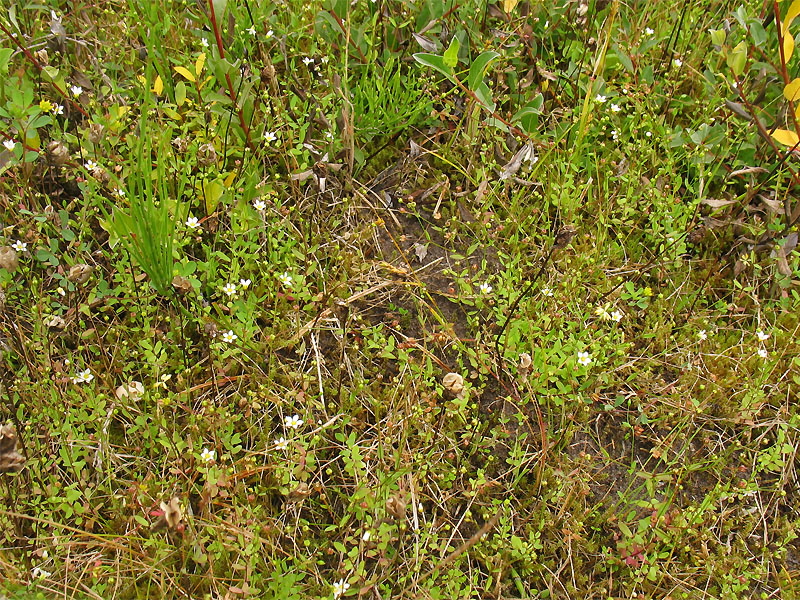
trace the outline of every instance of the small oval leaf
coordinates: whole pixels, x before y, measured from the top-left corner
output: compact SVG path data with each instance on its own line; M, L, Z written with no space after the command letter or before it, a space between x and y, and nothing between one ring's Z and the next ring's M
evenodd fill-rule
M796 78L785 86L783 92L784 96L787 100L794 101L800 99L800 78Z
M772 133L772 137L777 141L782 144L788 146L796 146L800 141L800 137L798 137L797 133L793 131L782 129L778 129Z

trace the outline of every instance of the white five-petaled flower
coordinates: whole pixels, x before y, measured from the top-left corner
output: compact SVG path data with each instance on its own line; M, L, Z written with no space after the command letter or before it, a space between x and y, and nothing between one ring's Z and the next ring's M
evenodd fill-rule
M71 85L71 90L72 94L76 97L80 96L83 92L83 90L81 86L73 85L72 87Z
M125 196L125 191L120 188L115 188L113 193L118 197L120 198L124 198Z
M646 28L645 29L645 33L646 35L651 36L654 34L654 30L652 28L648 27Z
M233 283L227 283L222 287L222 291L228 296L230 297L234 296L237 292L237 286Z
M487 282L482 282L479 287L480 291L484 294L488 294L492 292L493 291L493 287Z
M64 113L64 109L63 105L58 104L54 104L52 109L54 114L59 115L63 115Z
M276 440L274 445L276 450L282 451L287 449L288 447L288 441L284 438L286 437L281 437Z
M619 135L617 130L612 130L611 133L612 139L616 141L617 139L618 141L618 135Z
M607 98L605 95L597 94L595 98L595 101L599 103L605 103L607 99Z
M768 357L768 353L766 349L762 347L763 348L759 348L758 353L758 355L762 358L766 358Z
M544 286L541 291L544 296L551 297L553 296L553 290L548 286Z
M204 47L208 48L209 47L209 43L206 37L201 39L201 43Z
M652 136L652 132L650 131L646 131L645 134L646 137L650 137Z
M33 568L31 572L31 576L35 579L46 579L50 577L51 573L37 566Z
M765 341L769 339L770 335L762 330L758 330L756 333L757 338L761 341Z
M707 338L707 331L705 330L700 330L697 335L700 341L705 341Z
M305 65L307 66L314 63L314 59L311 57L304 57L302 60Z
M215 451L208 448L204 448L201 452L200 456L201 460L207 463L212 462L215 458Z
M611 313L611 319L616 322L619 323L622 319L624 315L620 310L616 310Z
M287 272L285 272L278 276L279 281L286 287L291 287L293 282L291 275Z
M277 135L275 132L269 131L265 131L263 135L264 138L269 144L277 139Z
M9 151L13 151L16 145L16 144L13 139L7 139L3 142L3 146Z
M239 282L240 286L244 289L247 289L251 284L253 282L249 279L240 279Z
M266 208L266 203L261 198L257 198L259 199L254 200L253 205L254 208L258 211L263 212Z
M676 67L680 68L682 65L683 64L681 59L679 58L675 58L673 61L673 63Z
M223 333L222 336L222 340L226 343L233 343L239 337L231 330L228 331Z
M592 357L590 353L583 351L577 353L578 363L584 366L588 366L592 361Z
M75 384L84 383L88 383L92 381L94 377L89 369L85 369L84 371L79 371L76 375L72 377L72 382Z
M249 27L251 28L246 29L247 33L248 33L252 36L255 36L256 34L256 30L254 26Z
M89 171L93 171L98 168L98 164L91 160L87 160L87 161L84 165L87 170Z
M267 31L265 36L268 40L270 38L274 35L274 31L270 29L270 30Z
M612 103L610 106L611 111L614 112L618 112L622 109L621 108L618 104Z
M12 248L17 252L23 252L27 251L27 243L24 242L19 240L15 240L11 245Z
M185 223L188 228L194 229L198 228L200 225L200 223L197 217L191 216L190 216Z
M362 540L365 542L366 542L370 541L371 537L371 533L370 530L365 530L362 536Z
M335 599L337 599L345 593L350 588L350 584L343 579L333 584L333 594Z
M298 429L302 425L304 421L299 417L300 416L296 414L292 416L286 416L284 420L285 426L292 429Z

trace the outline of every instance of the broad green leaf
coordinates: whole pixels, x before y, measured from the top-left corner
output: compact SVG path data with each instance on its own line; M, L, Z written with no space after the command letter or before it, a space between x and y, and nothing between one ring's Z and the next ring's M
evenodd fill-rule
M800 0L795 0L790 6L784 18L782 25L782 33L785 35L788 29L792 22L800 13Z
M222 196L225 190L225 188L222 182L218 180L214 180L209 182L203 182L201 185L201 191L205 200L206 208L206 214L211 215L217 207Z
M174 67L175 71L191 82L194 83L196 80L195 76L186 68L182 66L178 66Z
M223 22L223 17L227 8L228 0L213 0L214 14L218 24L220 27Z
M635 69L633 64L629 56L616 44L614 44L614 49L617 56L620 62L630 74L635 74Z
M726 32L722 29L717 30L711 29L710 32L712 44L720 47L724 45L726 37Z
M443 57L439 55L428 53L417 53L412 56L418 62L435 70L446 76L449 80L454 81L453 70L445 64Z
M800 78L796 78L784 87L783 94L786 99L791 101L795 101L800 100Z
M458 54L460 47L458 39L454 36L452 39L448 49L444 52L443 59L445 65L453 69L458 63Z
M178 107L182 106L186 100L186 87L185 83L181 81L176 84L175 89L175 102Z
M729 52L726 60L728 66L737 77L743 73L746 64L747 52L747 47L744 41L738 44L734 49Z
M797 133L793 131L781 129L778 129L772 133L773 139L784 145L793 147L800 142L800 137L798 137Z
M496 105L493 101L491 91L485 82L481 81L474 91L474 93L477 99L484 108L493 113L495 111Z
M487 51L482 53L474 60L470 66L467 83L470 90L474 91L483 80L484 75L490 63L499 57L500 53L493 51Z

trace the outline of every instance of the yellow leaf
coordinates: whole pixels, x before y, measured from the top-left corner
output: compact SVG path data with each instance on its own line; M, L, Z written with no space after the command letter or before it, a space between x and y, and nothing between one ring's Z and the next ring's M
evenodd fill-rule
M191 82L194 83L196 80L195 76L187 69L181 66L175 66L174 70L181 75Z
M235 179L236 175L236 171L229 173L228 177L225 178L224 183L225 187L230 187Z
M797 133L789 130L779 129L772 133L772 137L777 141L782 144L788 146L793 146L797 145L800 141L800 137L798 137Z
M791 101L800 100L800 78L796 78L784 87L783 93L785 98Z
M25 140L25 144L29 147L34 150L38 150L41 144L41 140L37 130L33 129L33 135L28 135Z
M800 13L800 0L795 0L791 5L785 16L784 20L782 24L782 32L784 36L792 22Z
M503 0L503 10L508 14L512 12L518 3L519 0Z
M195 72L197 75L199 77L204 66L204 63L206 59L206 54L201 52L195 64Z
M160 95L163 91L163 82L160 76L157 76L157 77L154 83L153 90L156 95Z
M794 38L790 34L786 34L783 39L783 48L784 62L788 63L792 55L794 50L795 44Z

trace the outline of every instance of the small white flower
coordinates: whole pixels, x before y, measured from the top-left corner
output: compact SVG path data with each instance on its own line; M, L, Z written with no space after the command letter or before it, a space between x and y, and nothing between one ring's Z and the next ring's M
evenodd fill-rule
M697 335L700 341L705 341L707 338L707 331L705 330L700 330Z
M482 282L479 287L480 291L484 294L488 294L492 292L493 290L492 286L487 282Z
M763 348L759 348L758 353L758 355L762 358L766 358L768 357L768 353L766 349L762 347Z
M307 66L314 63L314 59L311 57L304 57L302 60L305 65Z
M53 107L53 113L57 115L63 115L64 113L64 109L63 105L57 104L56 103Z
M616 310L611 313L611 319L618 323L621 321L624 315L623 314L620 310Z
M652 136L652 132L650 131L646 131L645 134L646 137L650 137Z
M94 377L89 369L85 369L84 371L79 371L76 375L72 377L72 382L75 384L84 383L88 383L92 381Z
M204 462L208 463L212 462L215 458L215 451L207 448L204 448L201 452L200 458Z
M541 289L542 294L547 297L552 297L554 293L552 289L548 286L546 286Z
M71 91L73 95L73 96L78 97L83 93L83 90L81 86L74 85L72 86L71 87Z
M592 357L590 353L581 351L577 355L579 364L584 366L588 366L592 361Z
M682 65L683 64L681 59L679 58L675 58L673 61L673 63L676 67L680 68Z
M287 272L285 272L278 276L279 281L286 287L291 289L293 282L291 275Z
M371 533L369 530L365 530L362 536L362 540L365 542L366 542L370 541L371 537Z
M7 139L3 142L3 146L9 151L13 151L16 145L16 144L13 139Z
M201 226L200 225L198 218L192 216L187 219L185 225L191 229L195 229Z
M231 330L228 331L223 333L222 336L222 340L226 343L233 343L239 337Z
M651 36L654 34L654 30L652 28L648 27L646 28L645 29L645 33L647 36Z
M34 567L31 572L31 576L35 579L46 579L51 577L51 573L38 567Z
M87 161L84 165L85 168L89 171L93 171L98 168L98 164L91 160L87 160Z
M327 140L332 141L334 138L334 133L329 130L327 131L326 131L324 135Z
M265 131L263 135L264 138L269 144L277 139L277 135L275 132L269 131Z
M246 289L251 285L252 281L249 279L240 279L239 283L242 288Z
M296 414L292 416L286 416L284 421L286 427L293 429L298 429L302 425L304 421L300 419L299 415Z
M762 330L758 330L756 333L757 338L761 341L765 341L769 339L770 335Z
M274 31L270 29L266 33L266 37L267 39L271 38L274 34Z
M595 101L599 103L605 103L607 99L607 98L605 95L597 94L595 98Z
M611 133L612 139L616 141L618 140L618 135L619 135L617 130L612 130Z
M228 296L230 297L234 296L237 292L237 286L233 283L227 283L222 287L222 291Z
M203 47L207 48L209 47L209 43L207 39L206 38L202 38L201 41L201 45L202 43Z
M281 451L286 450L288 447L288 441L283 437L279 437L275 442L275 449Z
M322 56L320 60L321 63L326 64L329 62L329 57L327 56Z
M249 35L254 36L256 35L256 30L254 26L249 27L251 28L246 29L246 31Z
M120 198L124 198L126 194L125 195L125 191L120 188L115 188L113 193L118 197Z
M335 599L337 599L345 593L350 588L350 584L343 579L333 584L333 594Z
M58 287L56 290L56 291L59 295L63 297L66 296L66 291L62 288L64 287Z
M27 243L17 240L12 243L11 246L16 252L23 252L27 251Z
M265 211L266 207L266 203L261 198L257 198L253 203L253 206L256 210L261 212Z
M610 106L611 111L617 113L615 112L619 112L621 109L621 108L618 104L612 103Z

